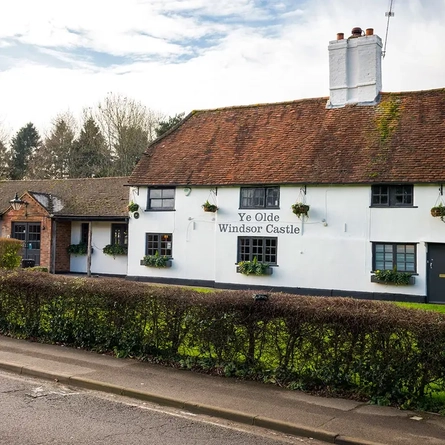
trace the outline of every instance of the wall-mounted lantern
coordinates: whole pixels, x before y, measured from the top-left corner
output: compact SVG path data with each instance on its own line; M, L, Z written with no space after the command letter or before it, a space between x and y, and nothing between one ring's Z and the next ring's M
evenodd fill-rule
M27 211L28 202L22 200L18 197L18 193L16 193L14 199L10 200L9 202L13 210L17 211L21 209L22 205L25 205Z

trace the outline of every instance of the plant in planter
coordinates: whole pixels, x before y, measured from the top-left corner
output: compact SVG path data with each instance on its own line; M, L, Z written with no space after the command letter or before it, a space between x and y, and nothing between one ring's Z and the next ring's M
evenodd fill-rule
M441 203L438 204L438 205L431 208L431 215L434 217L440 217L443 222L445 215L445 206Z
M149 267L153 267L162 268L171 267L171 259L170 259L166 256L160 256L158 252L157 251L155 255L145 255L141 261L141 265L143 265Z
M127 208L129 212L135 212L139 210L139 205L135 203L132 201L131 201Z
M80 244L72 244L68 246L67 250L69 254L76 255L86 255L87 253L87 248L88 248L87 244L83 243L78 243Z
M297 202L291 206L293 213L297 215L298 217L299 218L303 216L304 216L308 217L308 213L310 208L310 206L301 202Z
M272 275L272 269L267 263L259 262L256 256L250 261L242 261L238 263L237 268L237 272L246 275Z
M211 212L215 213L218 209L218 207L214 204L212 204L207 200L202 206L205 212Z
M414 284L414 278L411 273L403 272L398 272L396 268L390 270L376 270L375 273L371 277L371 281L378 283L386 284L399 285L405 285Z
M116 255L127 255L128 251L128 247L126 245L112 244L108 244L110 245L106 245L103 249L103 253L108 255L112 255L115 258Z

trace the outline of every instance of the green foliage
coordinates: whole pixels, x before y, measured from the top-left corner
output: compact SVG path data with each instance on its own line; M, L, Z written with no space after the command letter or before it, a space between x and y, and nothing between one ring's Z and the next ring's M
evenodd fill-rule
M44 142L35 153L31 162L32 177L36 179L63 179L67 177L69 173L68 169L70 157L72 153L72 146L74 138L74 132L70 119L70 115L58 116L53 123L49 136L45 138Z
M378 112L376 115L376 124L382 143L384 143L389 139L396 128L399 122L401 111L400 102L394 98L390 98L387 100L382 102L377 106Z
M67 250L69 254L76 255L86 255L88 250L88 248L87 244L83 243L78 243L80 244L72 244L68 246Z
M105 140L95 120L91 117L87 117L84 122L81 132L78 138L73 142L69 160L69 167L68 169L70 178L97 177L106 176L110 168L110 163L111 155L106 145Z
M297 215L299 219L301 216L305 216L308 217L308 214L310 207L309 205L299 202L297 202L291 206L293 213Z
M0 238L0 268L7 269L13 269L19 267L21 263L21 257L19 253L23 246L21 241L11 238Z
M186 113L179 113L174 116L170 116L167 121L160 121L155 131L156 133L156 137L159 137L168 131L176 125L184 118L185 114Z
M139 210L139 205L135 203L132 200L128 206L128 211L131 212L135 212Z
M168 266L170 259L166 256L160 256L158 252L157 251L155 255L145 255L141 262L143 266L144 265L150 267L154 267L161 268L168 267Z
M12 140L11 145L11 162L10 177L14 180L22 180L28 172L28 166L33 154L41 145L40 137L34 125L30 122L25 126L20 129Z
M0 333L21 338L33 338L41 342L60 343L102 352L111 352L120 357L128 356L205 372L271 383L290 388L354 398L412 409L426 409L441 412L445 411L445 314L399 307L392 303L346 298L319 298L270 292L268 301L254 301L251 291L220 291L206 294L177 286L156 286L119 279L85 279L17 269L13 271L0 271Z
M108 244L110 245L106 245L103 249L103 253L108 255L112 255L114 257L117 255L127 255L128 253L128 246L124 245L114 244Z
M387 284L402 285L406 285L410 284L410 279L412 274L405 272L398 272L396 268L390 270L376 270L374 274L376 278L379 282Z
M36 266L27 268L25 269L29 272L44 272L48 273L49 271L47 267L39 266Z
M265 275L267 270L270 266L266 263L263 263L258 261L256 255L252 261L243 261L239 262L237 266L238 268L238 272L242 274L249 275L251 274L256 275Z
M204 210L204 211L209 212L213 212L213 213L217 211L218 209L218 207L216 205L212 204L207 200L202 206Z

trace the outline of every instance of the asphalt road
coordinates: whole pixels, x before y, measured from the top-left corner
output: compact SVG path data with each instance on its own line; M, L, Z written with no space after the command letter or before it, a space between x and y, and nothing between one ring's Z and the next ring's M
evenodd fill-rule
M199 416L122 397L68 387L55 382L51 382L0 372L0 444L5 445L131 445L160 444L177 445L182 444L195 445L273 445L288 444L309 445L323 445L322 442L311 439L282 435L263 429L241 425L203 416Z

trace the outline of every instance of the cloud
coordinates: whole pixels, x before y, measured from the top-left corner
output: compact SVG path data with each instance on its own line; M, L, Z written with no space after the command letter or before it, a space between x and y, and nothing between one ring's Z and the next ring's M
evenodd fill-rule
M384 39L386 28L388 0L220 0L84 0L15 0L9 2L6 13L0 15L0 114L16 130L30 120L43 130L57 113L70 109L78 116L83 107L93 106L110 91L126 95L141 101L149 107L169 114L196 109L324 96L329 94L327 45L340 31L348 36L353 26L371 27ZM395 16L391 18L387 44L387 53L383 63L384 91L400 91L444 87L445 57L440 40L445 16L445 0L395 2Z

